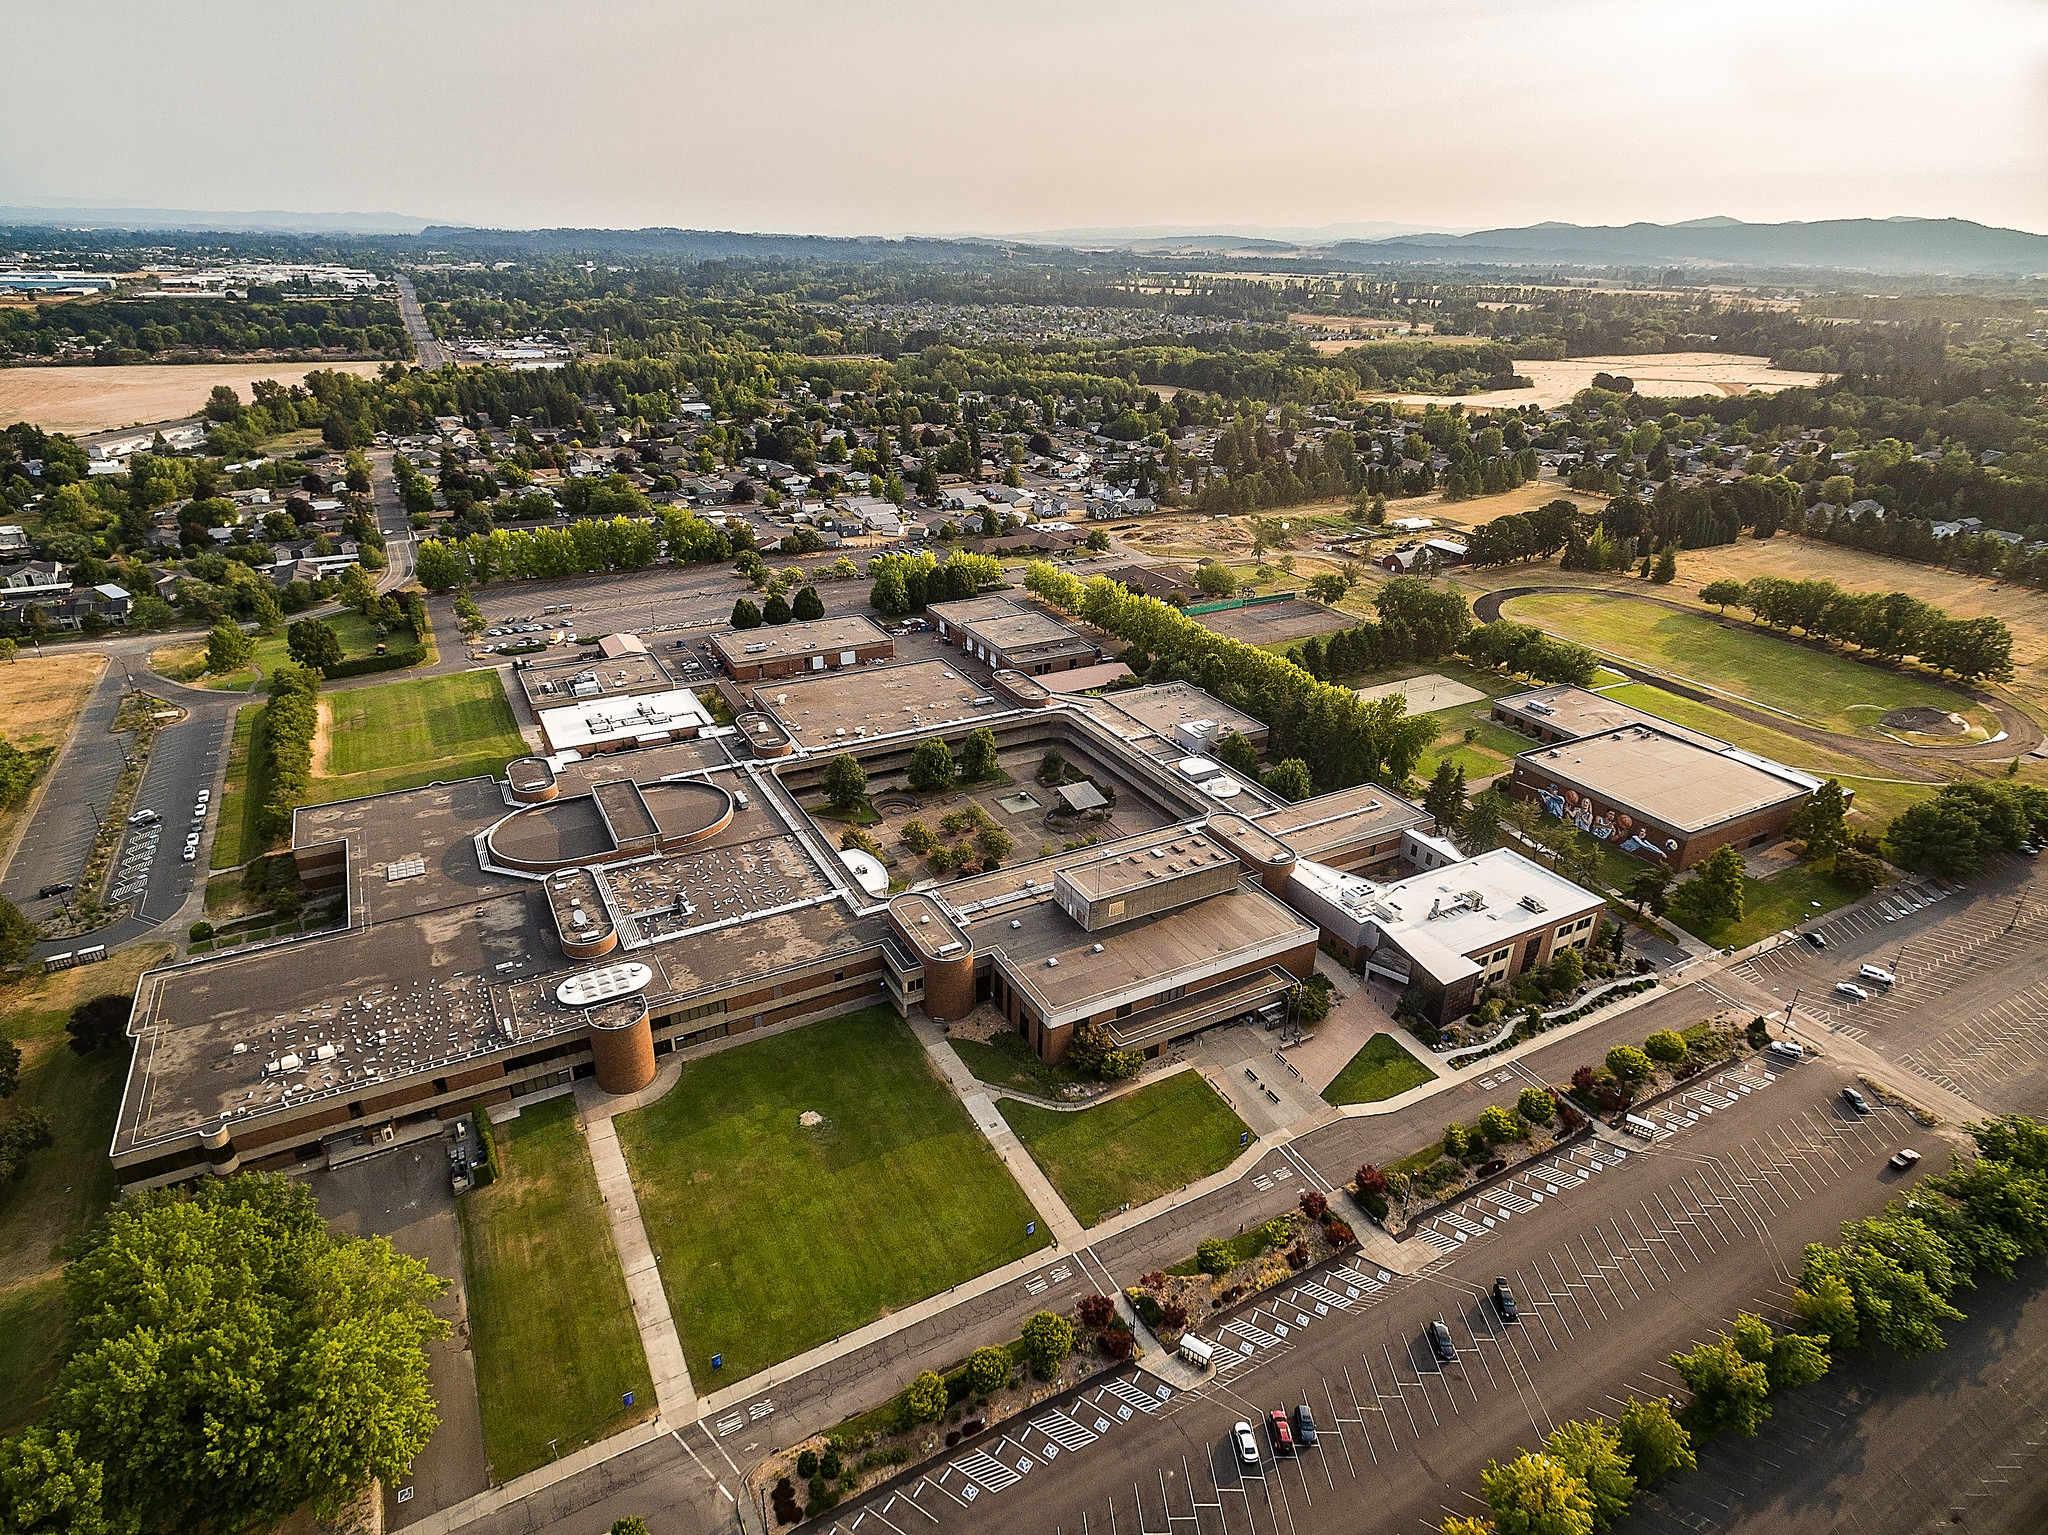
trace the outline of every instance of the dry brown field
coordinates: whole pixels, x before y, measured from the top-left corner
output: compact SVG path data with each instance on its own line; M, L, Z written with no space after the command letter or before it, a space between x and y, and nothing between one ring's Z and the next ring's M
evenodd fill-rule
M276 361L267 363L165 364L0 367L0 423L27 421L46 430L82 434L171 420L198 413L215 385L229 384L247 401L254 382L269 379L295 385L316 368L371 376L383 365L375 361L309 362Z
M1417 394L1366 394L1362 397L1419 406L1461 403L1469 409L1514 408L1528 405L1551 406L1567 403L1601 371L1625 375L1634 381L1637 394L1658 398L1680 398L1706 394L1735 395L1823 383L1828 374L1772 368L1767 358L1734 354L1686 352L1632 356L1586 357L1555 361L1517 360L1514 371L1530 379L1533 387L1486 391L1460 396Z
M0 663L0 736L24 752L45 756L44 773L64 746L89 694L108 662L104 655L84 652L65 652L39 658L25 651L15 661ZM10 855L21 825L35 801L33 791L29 800L10 810L0 810L0 864Z

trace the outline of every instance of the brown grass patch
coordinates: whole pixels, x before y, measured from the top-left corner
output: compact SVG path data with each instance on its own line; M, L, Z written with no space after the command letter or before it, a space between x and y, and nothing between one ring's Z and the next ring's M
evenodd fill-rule
M328 369L372 377L382 364L373 361L309 362L276 361L265 363L153 364L0 368L0 422L28 421L51 432L88 433L180 418L199 412L214 385L228 384L247 402L254 382L271 378L287 384L299 384L310 370Z
M1469 409L1516 408L1533 404L1547 407L1566 403L1590 384L1595 373L1604 371L1632 378L1637 394L1655 398L1679 398L1710 394L1768 392L1826 381L1827 374L1773 368L1767 358L1735 354L1683 352L1634 356L1583 357L1560 360L1516 360L1515 373L1530 379L1533 387L1486 391L1460 396L1417 394L1365 394L1360 397L1416 406L1461 403Z

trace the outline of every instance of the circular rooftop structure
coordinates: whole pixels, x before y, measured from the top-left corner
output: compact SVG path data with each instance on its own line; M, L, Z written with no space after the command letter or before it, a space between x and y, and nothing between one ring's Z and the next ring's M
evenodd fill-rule
M621 962L578 972L563 980L557 988L557 999L563 1006L588 1008L641 992L652 981L652 971L647 965L637 962Z
M659 781L640 786L618 779L598 784L591 792L529 804L503 817L485 835L492 860L503 867L542 873L575 866L600 864L660 851L674 851L714 837L731 823L737 805L731 792L715 784L697 780Z

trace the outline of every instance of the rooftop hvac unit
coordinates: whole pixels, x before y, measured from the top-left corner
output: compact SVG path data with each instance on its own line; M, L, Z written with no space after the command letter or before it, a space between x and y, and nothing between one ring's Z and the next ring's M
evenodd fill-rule
M1009 927L1013 930L1020 930L1022 926L1021 920L1014 918L1010 920Z
M1046 968L1056 968L1059 964L1059 959L1055 956L1049 956L1045 962Z
M1104 946L1100 943L1096 943L1091 946L1091 953L1098 955L1104 953Z

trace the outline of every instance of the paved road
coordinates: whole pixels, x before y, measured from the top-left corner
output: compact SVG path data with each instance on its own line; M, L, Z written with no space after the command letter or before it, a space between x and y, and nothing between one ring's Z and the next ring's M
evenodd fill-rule
M1647 1149L1598 1144L1598 1173L1547 1164L1547 1199L1496 1199L1492 1216L1420 1275L1383 1281L1366 1266L1321 1273L1203 1331L1229 1350L1214 1380L1188 1393L1169 1392L1141 1370L1012 1424L837 1515L822 1529L848 1535L874 1518L900 1530L1185 1531L1190 1535L1292 1535L1433 1528L1446 1513L1480 1511L1471 1491L1485 1462L1577 1415L1615 1411L1627 1395L1677 1392L1666 1358L1747 1308L1783 1318L1801 1247L1878 1204L1905 1183L1884 1166L1899 1141L1926 1135L1899 1110L1860 1121L1842 1110L1835 1094L1850 1074L1815 1060L1779 1074L1754 1061L1720 1079L1734 1101ZM1275 1459L1267 1441L1257 1470L1240 1470L1226 1448L1231 1423L1304 1403L1314 1411L1324 1442L1297 1457ZM1525 1320L1503 1326L1484 1297L1496 1274L1511 1281ZM1441 1367L1429 1355L1422 1328L1438 1316L1451 1328L1459 1360Z
M409 278L401 275L395 278L402 321L415 349L417 366L430 371L447 366L449 359L446 350L433 333L418 299L414 286Z

